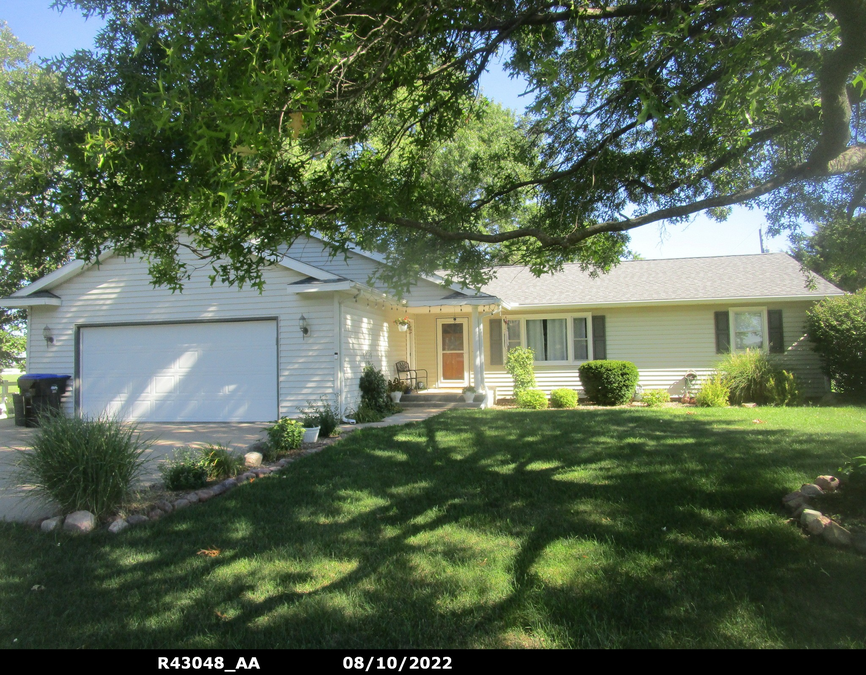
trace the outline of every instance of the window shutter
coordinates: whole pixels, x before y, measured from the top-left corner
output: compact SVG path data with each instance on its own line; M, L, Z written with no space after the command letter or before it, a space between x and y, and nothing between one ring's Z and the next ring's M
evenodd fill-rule
M716 354L730 353L730 317L728 311L720 311L715 313Z
M492 318L489 322L490 348L490 365L497 366L503 365L503 350L502 327L502 320L497 318Z
M782 310L768 310L768 327L769 349L769 353L785 353L782 316Z
M594 360L604 360L607 358L606 349L606 318L602 315L592 315L592 322L593 356Z

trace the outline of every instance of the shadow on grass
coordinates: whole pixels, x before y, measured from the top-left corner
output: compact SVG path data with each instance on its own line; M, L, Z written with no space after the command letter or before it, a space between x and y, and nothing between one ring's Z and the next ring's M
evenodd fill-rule
M227 496L114 538L104 533L80 540L9 527L0 549L3 580L0 644L27 647L428 647L665 647L864 646L866 611L862 556L807 542L778 509L780 496L862 446L864 433L835 432L831 420L808 433L793 431L786 411L760 411L766 422L755 425L748 410L686 415L663 411L613 409L590 411L459 411L409 426L364 430L321 453L292 464L282 474L239 488Z

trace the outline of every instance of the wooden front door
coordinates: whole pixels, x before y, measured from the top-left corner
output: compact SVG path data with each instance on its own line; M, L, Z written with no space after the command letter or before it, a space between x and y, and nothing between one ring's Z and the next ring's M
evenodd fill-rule
M439 378L441 386L465 386L468 382L468 362L469 342L468 319L458 319L452 320L438 319L439 362L440 366Z

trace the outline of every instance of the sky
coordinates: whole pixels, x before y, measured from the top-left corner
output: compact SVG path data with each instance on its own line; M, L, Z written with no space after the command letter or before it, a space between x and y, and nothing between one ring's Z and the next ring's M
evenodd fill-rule
M701 215L688 224L666 225L651 224L632 231L630 249L644 258L670 258L760 253L759 230L767 228L763 212L738 206L725 223L717 223ZM67 9L62 13L50 9L51 0L0 0L0 21L6 20L15 36L34 48L34 60L70 53L77 49L90 47L102 23L96 16L86 21L75 9ZM490 98L521 113L529 101L519 95L524 91L520 83L510 79L496 61L481 79L482 91ZM770 251L783 251L789 248L787 237L768 238L765 233L763 246Z

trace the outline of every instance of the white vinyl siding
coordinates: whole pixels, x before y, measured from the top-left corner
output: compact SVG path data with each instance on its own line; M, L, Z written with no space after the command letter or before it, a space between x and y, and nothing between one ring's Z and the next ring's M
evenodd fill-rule
M343 320L342 330L343 402L344 409L356 409L360 402L360 378L366 365L370 364L381 370L386 378L390 378L393 354L389 341L391 323L385 310L367 306L362 302L344 301L342 306Z
M279 333L279 415L293 417L298 415L298 407L321 396L335 394L333 296L311 297L288 292L291 283L304 277L300 274L280 267L270 267L263 270L266 285L263 294L253 288L238 289L217 283L212 286L206 270L201 270L185 283L183 293L174 293L163 287L153 287L146 263L139 260L113 257L51 290L63 299L61 307L33 307L29 326L40 334L43 327L49 324L55 337L55 343L47 347L43 339L31 339L27 362L30 372L74 375L76 327L98 324L145 324L238 319L276 319ZM303 340L298 325L298 319L302 313L307 318L311 335ZM74 390L63 398L66 413L73 413Z

